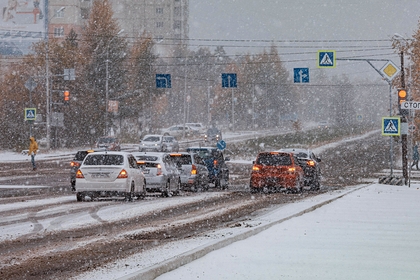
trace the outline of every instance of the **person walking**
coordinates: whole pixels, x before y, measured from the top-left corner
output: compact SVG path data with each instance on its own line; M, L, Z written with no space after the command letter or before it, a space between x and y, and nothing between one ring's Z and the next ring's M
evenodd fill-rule
M34 172L37 168L36 169L35 157L38 150L38 145L34 137L30 137L30 144L28 154L29 155L31 156L31 161Z
M418 147L417 143L416 143L413 148L413 161L411 167L416 166L417 170L419 170L419 166L418 165L420 156L419 155Z

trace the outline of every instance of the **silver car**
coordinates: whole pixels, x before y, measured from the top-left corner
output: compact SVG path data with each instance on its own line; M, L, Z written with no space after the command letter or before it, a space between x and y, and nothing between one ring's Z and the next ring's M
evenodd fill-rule
M184 190L199 191L203 191L208 190L209 186L209 172L204 161L198 154L194 153L182 152L177 153L170 153L169 156L171 159L177 166L181 173L180 175L182 188Z
M163 135L147 135L140 141L139 150L140 152L145 151L149 151L162 152L164 151L163 142Z
M87 197L91 200L101 197L105 197L122 196L131 201L136 197L139 198L144 196L146 187L146 180L141 169L137 164L135 157L132 154L124 152L94 152L86 155L80 167L76 172L76 183L75 188L77 201L84 201Z
M178 152L179 150L179 144L177 140L174 136L164 136L163 139L163 147L164 151L173 152Z
M154 152L138 152L132 154L136 157L137 163L142 169L147 182L146 189L147 192L160 192L162 196L168 197L174 195L178 195L180 191L181 187L180 173L175 164L169 159L168 154L164 153Z

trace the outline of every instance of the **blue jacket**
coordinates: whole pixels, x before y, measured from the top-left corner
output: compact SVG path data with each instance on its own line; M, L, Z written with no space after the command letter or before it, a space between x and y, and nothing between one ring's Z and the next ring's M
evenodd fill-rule
M416 144L413 148L413 160L414 160L418 161L419 159L419 154L418 147Z

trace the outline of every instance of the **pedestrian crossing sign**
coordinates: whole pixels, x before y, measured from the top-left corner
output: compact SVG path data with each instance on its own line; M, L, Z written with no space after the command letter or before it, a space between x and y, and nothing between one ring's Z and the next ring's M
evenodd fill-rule
M25 108L25 121L35 121L36 117L36 108Z
M382 120L382 135L387 136L399 136L400 134L401 127L400 124L400 117L383 117Z
M316 66L319 68L335 68L336 66L336 52L333 50L319 50L317 54L318 65Z

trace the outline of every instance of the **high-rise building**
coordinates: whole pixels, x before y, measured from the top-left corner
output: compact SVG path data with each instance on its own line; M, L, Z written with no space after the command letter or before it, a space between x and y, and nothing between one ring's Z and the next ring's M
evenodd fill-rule
M79 34L89 16L93 2L93 0L35 0L29 1L17 0L18 5L11 8L8 0L0 0L0 8L3 12L0 24L0 54L16 56L28 53L33 42L44 39L48 36L50 38L65 38L73 28ZM189 0L109 0L112 5L114 17L123 31L121 35L125 36L129 42L133 42L139 37L143 35L151 36L156 42L156 51L160 54L168 54L176 46L180 44L187 44L188 34Z
M183 44L187 44L188 34L189 0L110 0L114 14L114 17L123 31L120 35L125 35L128 41L132 42L143 35L151 36L156 42L156 49L158 53L163 54L170 52L176 45ZM50 37L58 38L66 36L72 28L79 33L89 16L93 0L45 0L48 5L48 14L49 18L48 27L48 33Z

